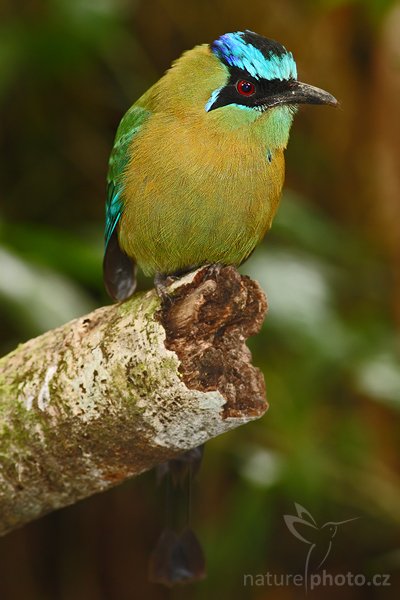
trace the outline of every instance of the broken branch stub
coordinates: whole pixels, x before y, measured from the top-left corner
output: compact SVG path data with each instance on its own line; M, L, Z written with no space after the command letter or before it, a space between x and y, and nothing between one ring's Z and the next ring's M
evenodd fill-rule
M230 266L219 271L203 268L177 281L170 287L171 295L161 303L154 291L138 294L126 303L104 307L27 342L0 360L0 533L4 533L52 510L69 504L114 485L236 426L261 416L267 408L263 378L259 370L251 365L251 355L244 341L260 329L266 310L265 296L257 284Z

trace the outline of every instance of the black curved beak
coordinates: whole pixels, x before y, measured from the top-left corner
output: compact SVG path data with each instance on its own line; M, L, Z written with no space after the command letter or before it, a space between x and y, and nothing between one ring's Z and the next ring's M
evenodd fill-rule
M285 87L266 97L258 103L268 108L280 105L297 104L312 104L338 106L338 101L334 96L324 90L314 86L294 80L286 82Z

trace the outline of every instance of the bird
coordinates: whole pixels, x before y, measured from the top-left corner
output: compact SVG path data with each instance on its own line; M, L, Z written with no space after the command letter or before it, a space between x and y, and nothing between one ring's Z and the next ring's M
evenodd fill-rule
M304 507L297 503L295 503L297 515L284 515L284 520L289 530L296 538L309 545L309 549L306 558L304 574L304 582L306 593L310 572L320 569L324 565L330 553L332 546L332 540L336 536L339 526L358 519L355 517L337 522L328 521L320 527L308 511Z
M305 104L338 106L336 98L324 90L299 81L293 54L280 43L249 30L224 33L210 44L201 44L183 53L157 82L134 103L121 120L110 157L107 181L105 244L103 275L106 290L115 301L124 301L135 292L137 266L148 276L153 276L157 290L163 291L168 281L203 265L239 266L248 258L270 227L279 203L284 182L285 165L284 156L294 115L299 105Z
M281 44L249 30L224 33L210 44L203 44L183 53L159 80L136 101L123 117L118 128L109 161L107 187L103 276L106 289L113 300L121 302L131 297L135 291L137 266L148 276L153 276L158 295L165 299L170 281L200 267L239 266L248 258L270 227L279 203L284 182L284 154L295 112L300 104L323 104L337 106L337 99L324 90L298 81L296 64L292 54ZM167 586L201 580L206 572L202 549L188 520L182 532L166 527L152 552L149 570L149 579ZM166 478L167 489L187 487L188 507L190 503L190 482L202 460L202 446L185 453L164 467L162 477Z

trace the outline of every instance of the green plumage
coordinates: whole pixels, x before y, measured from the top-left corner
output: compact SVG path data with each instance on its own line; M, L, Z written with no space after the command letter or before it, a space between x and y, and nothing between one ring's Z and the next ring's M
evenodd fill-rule
M315 99L324 92L308 86L309 97L292 76L295 67L292 56L280 45L255 34L238 34L223 35L223 45L218 47L218 57L209 46L199 46L184 54L163 77L134 104L121 121L110 158L106 220L105 281L110 294L117 299L124 299L134 288L131 263L136 263L147 274L170 274L208 263L239 264L245 260L270 226L279 202L284 179L284 149L287 144L297 98L308 97L319 103L328 101ZM274 79L270 81L257 76L256 68L273 75ZM243 95L239 86L243 79L245 83ZM224 51L230 60L224 64ZM259 50L253 46L260 38Z
M105 235L107 245L121 215L123 207L122 195L123 187L124 170L129 159L129 149L133 138L150 114L147 110L142 107L134 104L129 111L123 117L118 128L112 152L110 156L107 180L106 224Z

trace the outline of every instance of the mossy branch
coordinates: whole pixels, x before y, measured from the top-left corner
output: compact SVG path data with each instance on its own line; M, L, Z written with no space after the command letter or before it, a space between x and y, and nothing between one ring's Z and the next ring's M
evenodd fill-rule
M265 296L257 284L230 267L221 270L201 269L175 283L170 298L161 303L155 291L138 294L126 303L104 307L25 343L0 360L0 533L4 533L48 512L110 487L238 425L261 416L267 408L262 374L250 364L251 356L244 341L259 330L266 310Z

